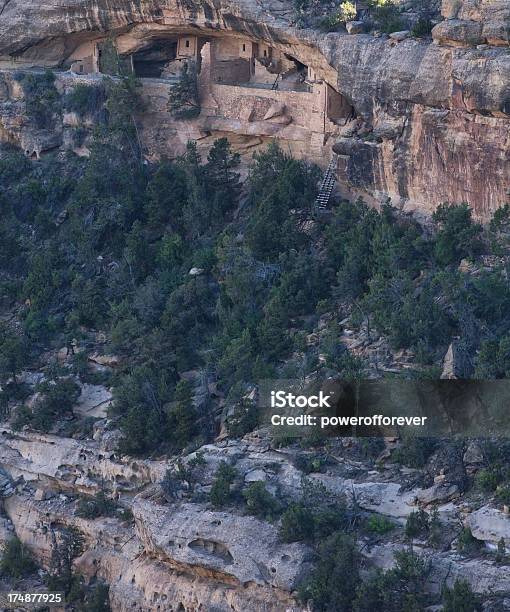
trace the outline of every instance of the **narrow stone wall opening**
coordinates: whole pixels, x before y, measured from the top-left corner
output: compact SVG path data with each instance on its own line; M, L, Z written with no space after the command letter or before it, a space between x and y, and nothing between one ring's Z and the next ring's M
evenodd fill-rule
M328 85L327 84L326 93L326 115L329 120L337 124L342 124L356 117L356 113L354 107L347 98Z

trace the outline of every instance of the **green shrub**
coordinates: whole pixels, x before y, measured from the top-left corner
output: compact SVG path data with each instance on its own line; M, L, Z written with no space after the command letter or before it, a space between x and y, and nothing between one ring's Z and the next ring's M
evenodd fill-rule
M257 427L259 420L259 413L254 403L249 400L240 399L235 405L231 415L230 414L226 422L226 426L229 434L232 438L240 438L252 431Z
M111 612L111 609L109 599L109 585L99 582L87 588L85 592L83 612Z
M315 518L312 511L301 503L293 503L286 509L281 518L281 524L279 530L279 534L282 541L287 542L306 541L313 540L315 533Z
M29 550L16 536L6 542L3 547L0 562L0 576L5 576L13 578L21 578L36 571L37 567Z
M433 27L433 25L430 19L424 18L420 18L413 26L411 30L412 37L420 38L425 37L430 35Z
M167 469L163 478L160 484L163 492L165 496L168 501L173 501L178 498L179 493L183 488L181 479L177 478L176 474L173 470Z
M354 541L349 537L339 532L330 536L319 546L317 567L298 589L300 598L304 603L313 601L314 610L328 612L351 612L353 602L360 579L361 556Z
M193 390L189 382L182 380L177 383L174 394L175 402L172 404L167 413L167 426L171 443L178 449L183 449L190 443L197 433L196 420L196 414L193 402Z
M327 464L328 460L326 456L319 455L315 454L310 455L308 454L301 454L296 456L295 463L295 467L306 474L317 472L322 472Z
M503 504L508 505L510 505L510 486L506 485L504 486L498 486L496 490L496 499Z
M168 102L168 111L175 117L179 119L192 119L199 115L201 110L199 98L197 74L195 64L190 62L185 62L180 73L178 82L171 87Z
M53 127L56 117L61 111L61 97L55 86L55 76L52 71L48 70L43 73L18 73L14 76L20 83L24 92L26 111L28 115L40 129L48 129Z
M367 438L362 438L360 441L360 452L361 456L367 459L376 459L385 449L385 445L384 438L380 437L369 437Z
M82 117L89 115L95 116L102 111L106 100L106 90L103 84L95 85L88 85L79 83L65 96L64 103L65 109L69 112L73 112Z
M84 552L84 535L75 527L62 528L62 529L55 533L55 538L52 539L52 545L50 565L48 572L45 577L45 583L50 591L61 591L65 593L67 603L83 598L83 581L73 573L73 561Z
M477 554L480 550L482 546L482 542L474 537L470 528L468 527L463 527L458 537L457 544L458 550L462 552L467 555L473 555Z
M25 405L23 405L16 409L16 412L11 422L12 429L16 431L20 431L23 427L30 424L32 419L32 411Z
M168 501L173 501L178 497L181 492L187 491L188 494L192 494L196 485L199 481L204 467L207 463L202 452L197 452L194 457L186 462L178 459L176 468L167 470L163 479L160 484L164 494Z
M409 437L404 439L401 444L392 454L392 459L398 463L400 463L408 467L418 469L423 468L434 451L436 447L436 441L432 438Z
M82 518L91 519L95 519L104 516L111 516L115 513L117 506L111 499L107 498L103 491L99 491L95 497L82 497L78 502L76 509L76 515Z
M374 533L378 535L383 535L395 529L396 526L394 522L390 520L386 517L381 515L373 514L369 518L366 524L366 527L369 532Z
M34 429L42 431L49 431L56 422L64 416L72 414L72 409L79 397L81 392L80 386L71 378L60 378L53 384L49 382L42 383L39 387L40 392L43 393L43 398L36 406L33 411L30 424Z
M337 12L321 19L319 24L322 29L329 32L336 30L347 22L356 19L357 12L355 4L349 0L348 0L341 3Z
M501 477L498 471L493 469L483 469L478 471L475 477L475 483L476 487L482 491L487 492L491 492L495 491L500 481Z
M234 467L230 465L226 462L222 460L216 471L210 493L210 501L214 507L221 507L226 505L232 500L232 495L231 486L237 476L237 472Z
M395 566L386 572L378 571L363 583L359 584L353 606L353 612L372 612L377 609L386 612L420 612L425 609L427 600L425 589L426 578L428 569L424 561L412 551L400 551L395 554Z
M428 536L430 527L428 514L421 508L419 511L411 513L406 520L405 531L406 535L410 540L418 537L424 537Z
M357 521L356 512L347 510L344 500L328 492L322 483L316 483L303 477L301 484L302 495L300 500L289 505L283 514L280 527L280 537L287 542L304 540L313 541L319 541L328 537L335 531L352 529Z
M433 215L433 220L440 225L440 229L437 233L434 254L438 263L443 266L452 265L458 265L463 258L472 258L479 254L482 249L481 237L482 225L473 222L471 209L466 204L457 206L444 204L438 207Z
M245 500L247 512L254 515L267 520L273 520L279 512L281 508L279 501L267 490L265 485L262 481L258 481L249 484L247 488L243 490L242 494Z
M437 547L441 545L443 531L443 527L440 520L438 510L435 506L430 514L429 521L429 526L428 541L430 545Z
M505 539L501 537L497 545L497 549L495 557L495 561L498 563L505 563L507 560L507 553Z
M467 581L457 579L452 588L445 587L443 593L443 612L478 612L482 610L482 607L480 599L473 591L470 585Z
M87 128L83 126L78 126L73 128L71 134L73 145L78 148L82 147L84 145L89 132Z
M121 520L127 522L131 522L134 520L134 516L132 510L129 508L122 508L120 512L119 511L119 516Z
M400 15L398 6L391 0L370 0L369 5L371 7L371 11L377 23L378 27L381 31L389 34L396 31L403 30L405 25Z
M501 379L510 377L510 335L506 334L498 338L492 338L483 340L475 359L476 367L474 376L478 379Z

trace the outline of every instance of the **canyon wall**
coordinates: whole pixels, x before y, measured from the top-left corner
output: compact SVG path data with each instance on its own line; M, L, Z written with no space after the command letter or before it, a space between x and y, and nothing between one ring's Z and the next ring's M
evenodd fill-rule
M298 500L305 474L296 466L299 449L270 449L266 430L259 430L240 440L227 440L199 448L203 461L192 492L184 489L173 499L165 498L160 483L166 469L175 468L175 461L135 459L115 454L98 421L95 440L76 440L2 427L0 449L0 501L3 511L0 520L0 544L15 532L45 568L50 564L55 540L64 529L76 529L84 539L83 550L74 563L76 570L87 579L101 578L109 583L112 609L118 612L133 610L144 612L253 611L304 612L305 608L298 601L296 588L303 576L308 575L314 558L311 547L302 543L283 543L278 534L278 525L245 514L236 506L223 511L212 508L207 498L219 464L224 460L234 466L242 483L263 482L269 491ZM444 466L427 486L411 485L419 471L382 464L375 471L366 463L344 455L352 440L332 441L331 452L335 459L325 472L308 474L308 481L352 502L364 513L376 513L404 526L407 517L419 508L436 509L451 541L455 539L462 524L468 525L481 544L494 549L501 538L510 545L508 517L500 507L491 503L475 508L461 495L455 471ZM426 542L415 541L415 549L432 567L426 583L431 595L440 593L445 584L450 586L459 578L468 581L475 592L501 598L510 594L510 566L499 564L487 555L475 558L459 555L454 548L431 548ZM361 538L365 569L392 567L395 553L409 546L398 534L391 538ZM77 511L78 493L96 494L103 489L114 496L120 506L133 512L131 516L117 515L86 520ZM479 459L479 448L473 442L463 455L463 467L472 471ZM185 466L196 457L195 453L182 457Z
M43 66L59 68L84 42L114 38L120 52L128 55L172 34L186 32L201 36L243 36L289 54L313 69L319 78L330 85L354 107L354 119L325 134L323 141L286 135L275 130L257 134L248 122L201 121L171 126L156 137L166 109L146 114L146 142L154 155L175 151L175 142L227 133L250 148L274 138L290 143L293 152L326 166L333 150L338 156L339 191L348 196L360 195L377 202L389 197L400 207L429 212L442 202L468 202L479 219L486 219L510 198L510 54L508 50L510 9L504 0L443 0L443 20L434 27L432 39L397 38L370 34L323 33L292 27L291 3L254 2L250 0L209 2L152 1L107 3L51 2L32 4L22 0L4 0L0 13L0 68ZM0 139L16 141L13 128L20 119L11 103L0 107ZM47 135L49 149L59 137Z

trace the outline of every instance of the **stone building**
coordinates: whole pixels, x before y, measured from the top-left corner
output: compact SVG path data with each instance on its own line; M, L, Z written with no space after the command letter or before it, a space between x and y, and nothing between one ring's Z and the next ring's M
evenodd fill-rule
M99 53L98 44L93 41L89 41L79 46L71 55L69 58L71 71L77 74L90 74L99 72Z

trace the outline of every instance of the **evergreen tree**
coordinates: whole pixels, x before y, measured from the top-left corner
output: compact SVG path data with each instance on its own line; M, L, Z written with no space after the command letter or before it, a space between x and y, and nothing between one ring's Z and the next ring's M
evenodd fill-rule
M16 536L6 541L3 547L0 559L0 576L6 576L14 578L20 578L35 571L37 567L30 552L24 544Z
M230 145L226 138L222 138L215 141L208 155L208 160L205 168L210 196L213 218L217 221L221 219L226 211L230 210L235 205L240 190L239 175L235 170L240 165L240 155L237 153L232 153Z
M473 592L471 587L467 581L463 580L456 580L452 588L446 587L443 593L444 612L479 612L482 608L481 603L478 597Z
M14 384L17 382L17 376L21 370L28 361L28 344L24 336L15 333L4 324L0 326L0 375L12 377Z
M184 62L177 82L171 87L168 102L168 110L175 118L182 119L191 119L197 117L200 113L200 107L196 67L194 63L190 62Z
M361 556L354 541L343 533L335 533L325 540L319 547L319 560L316 568L312 573L309 579L304 582L300 589L300 596L303 601L312 601L314 610L328 612L334 610L338 612L351 612L353 602L360 579Z

